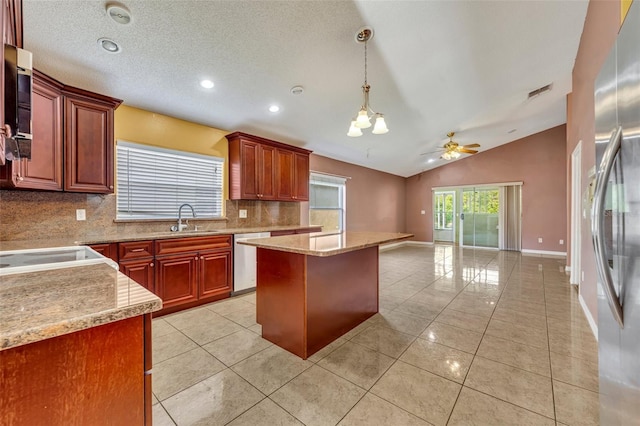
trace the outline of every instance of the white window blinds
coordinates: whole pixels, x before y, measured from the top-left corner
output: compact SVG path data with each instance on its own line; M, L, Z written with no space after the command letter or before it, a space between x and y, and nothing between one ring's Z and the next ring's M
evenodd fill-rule
M222 213L222 193L224 160L220 158L138 144L119 140L116 148L117 174L117 219L136 218L176 218L180 204L188 203L193 206L198 217L211 218L220 217ZM190 210L185 210L187 217L190 216Z

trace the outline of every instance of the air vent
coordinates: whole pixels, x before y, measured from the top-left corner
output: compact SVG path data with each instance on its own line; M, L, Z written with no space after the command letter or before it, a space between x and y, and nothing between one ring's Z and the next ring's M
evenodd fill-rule
M552 84L549 84L544 86L530 92L529 91L528 98L529 99L533 98L541 94L550 90L551 90L552 86Z

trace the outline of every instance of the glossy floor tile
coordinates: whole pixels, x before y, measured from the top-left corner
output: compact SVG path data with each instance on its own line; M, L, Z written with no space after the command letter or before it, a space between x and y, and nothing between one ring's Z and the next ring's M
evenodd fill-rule
M436 244L423 247L402 247L380 253L380 312L304 361L261 338L261 326L255 322L255 292L156 319L153 323L153 357L154 425L308 425L374 426L379 425L423 426L428 425L598 425L598 403L597 343L565 274L563 260L488 250L477 250Z

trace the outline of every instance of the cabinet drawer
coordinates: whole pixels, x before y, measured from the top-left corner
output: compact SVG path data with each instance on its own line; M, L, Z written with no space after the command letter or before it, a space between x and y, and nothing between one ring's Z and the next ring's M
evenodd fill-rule
M181 238L176 239L156 240L155 243L156 255L166 255L187 252L194 252L203 250L222 249L231 249L232 245L231 239L231 235L215 235L217 236Z
M119 243L119 260L133 259L153 256L153 241L149 240L144 241L124 242Z

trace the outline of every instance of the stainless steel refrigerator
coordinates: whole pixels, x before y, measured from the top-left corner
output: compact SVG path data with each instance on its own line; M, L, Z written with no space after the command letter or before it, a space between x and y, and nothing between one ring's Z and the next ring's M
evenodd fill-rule
M631 6L614 46L595 83L596 168L597 172L592 211L592 227L598 277L598 323L600 402L600 425L640 425L640 0L636 0Z

